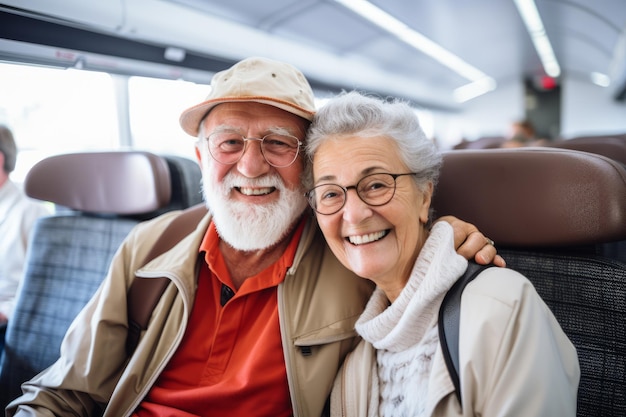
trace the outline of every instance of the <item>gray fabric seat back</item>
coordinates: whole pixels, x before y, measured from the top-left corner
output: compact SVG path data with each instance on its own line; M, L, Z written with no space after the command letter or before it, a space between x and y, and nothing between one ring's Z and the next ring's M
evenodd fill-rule
M25 182L25 190L31 197L53 202L61 209L54 215L39 220L33 232L20 294L6 333L5 347L0 360L0 406L5 407L7 403L21 394L20 385L53 363L59 356L59 348L66 331L74 318L96 291L107 272L111 259L122 241L136 224L169 210L182 209L198 203L200 196L200 171L196 162L184 158L169 156L162 157L145 152L94 152L88 153L60 155L40 162L29 173Z
M470 151L450 151L445 154L441 178L433 202L436 215L452 214L473 223L496 243L508 266L527 276L550 307L562 327L577 349L581 370L577 415L581 417L600 416L606 417L626 415L626 293L626 265L621 256L605 251L606 246L626 241L626 171L620 163L600 155L570 150L543 148L510 149Z

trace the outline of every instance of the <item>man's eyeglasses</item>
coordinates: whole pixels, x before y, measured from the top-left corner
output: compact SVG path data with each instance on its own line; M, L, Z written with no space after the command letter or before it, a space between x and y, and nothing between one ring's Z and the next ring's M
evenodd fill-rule
M291 165L297 158L299 150L303 143L296 137L286 134L271 133L261 138L247 138L235 131L226 131L212 132L207 138L210 155L218 162L222 164L228 165L237 163L242 157L246 150L248 141L259 141L263 157L269 164L275 167L285 167Z
M396 179L401 176L410 175L417 175L417 173L404 173L400 174L382 173L377 173L364 176L355 185L344 187L337 184L322 184L315 187L305 193L310 206L318 213L324 215L331 215L336 213L342 209L346 202L348 190L354 189L361 200L371 206L381 206L389 203L395 194L396 186Z

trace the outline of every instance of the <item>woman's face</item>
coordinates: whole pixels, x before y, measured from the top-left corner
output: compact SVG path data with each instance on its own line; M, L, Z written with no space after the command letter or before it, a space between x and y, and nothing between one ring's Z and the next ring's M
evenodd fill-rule
M331 215L317 214L317 220L332 251L344 265L360 276L372 280L393 300L406 284L418 254L426 238L427 231L424 225L427 221L432 192L431 186L426 193L420 191L411 175L396 177L396 191L390 202L381 206L370 206L359 198L354 188L349 188L346 202L342 209ZM346 187L354 186L366 175L376 173L402 174L410 172L400 158L394 141L385 137L367 138L345 136L328 139L318 149L314 157L313 169L314 185L333 183Z

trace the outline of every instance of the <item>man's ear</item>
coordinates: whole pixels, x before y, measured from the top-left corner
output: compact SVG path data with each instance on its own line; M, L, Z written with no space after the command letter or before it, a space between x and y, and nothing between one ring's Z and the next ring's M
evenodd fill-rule
M198 146L195 147L195 152L197 160L201 167L202 167L202 156L200 150Z

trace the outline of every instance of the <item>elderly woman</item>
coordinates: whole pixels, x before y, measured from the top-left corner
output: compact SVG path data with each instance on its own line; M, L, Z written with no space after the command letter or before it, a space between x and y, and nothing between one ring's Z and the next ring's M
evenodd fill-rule
M452 227L441 221L429 229L429 210L442 159L432 142L426 138L412 109L402 102L386 102L351 92L333 99L318 112L309 133L307 151L313 162L307 197L328 243L340 261L360 276L374 282L377 287L355 328L364 340L347 359L335 382L331 404L332 416L575 416L579 368L575 349L529 281L519 273L505 268L488 268L468 285L462 296L460 331L460 386L462 407L446 368L438 335L437 317L439 308L446 293L467 268L467 261L454 251Z

